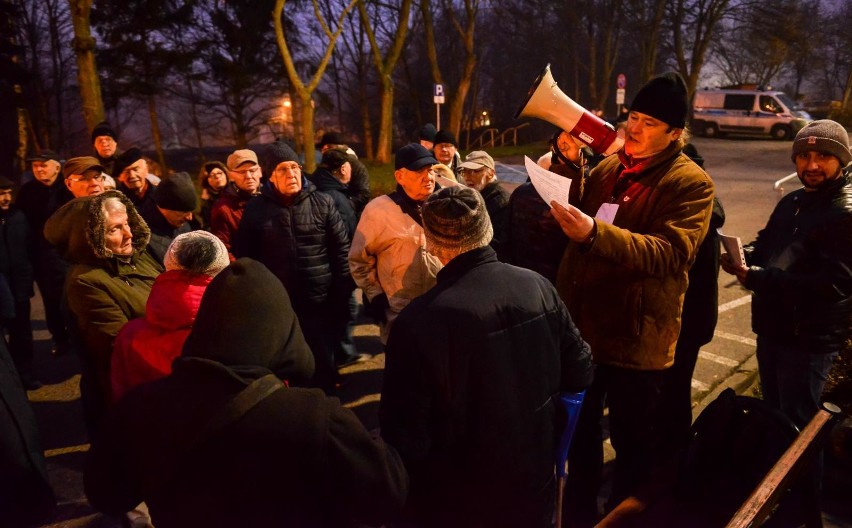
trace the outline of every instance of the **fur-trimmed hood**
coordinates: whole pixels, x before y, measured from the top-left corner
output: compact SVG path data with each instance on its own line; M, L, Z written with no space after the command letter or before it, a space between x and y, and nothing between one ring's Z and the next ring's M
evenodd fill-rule
M98 195L78 198L67 203L54 213L45 224L44 233L46 240L54 245L65 258L74 263L96 264L102 261L111 259L114 255L105 246L105 225L102 211L105 200L111 197L118 198L127 208L128 221L133 237L132 243L135 253L144 250L150 239L150 229L129 198L119 191L111 190Z

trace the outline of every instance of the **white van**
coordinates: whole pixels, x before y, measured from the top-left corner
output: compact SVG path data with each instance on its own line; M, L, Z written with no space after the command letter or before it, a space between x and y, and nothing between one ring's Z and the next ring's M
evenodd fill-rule
M696 133L708 137L716 137L726 133L768 135L777 140L790 139L811 120L810 116L790 99L784 92L774 91L719 89L705 89L696 92L693 105L693 117L691 121L692 130Z

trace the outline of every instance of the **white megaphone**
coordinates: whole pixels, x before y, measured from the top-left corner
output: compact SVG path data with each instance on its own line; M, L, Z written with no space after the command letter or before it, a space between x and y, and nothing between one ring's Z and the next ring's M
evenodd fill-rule
M550 72L549 63L534 82L526 99L515 114L514 118L525 117L537 117L555 125L581 141L598 153L608 156L616 152L622 148L624 141L619 137L613 126L588 111L562 92L558 87Z

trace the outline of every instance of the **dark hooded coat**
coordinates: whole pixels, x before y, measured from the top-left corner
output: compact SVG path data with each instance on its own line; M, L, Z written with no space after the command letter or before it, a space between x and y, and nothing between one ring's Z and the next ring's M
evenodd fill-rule
M352 412L316 389L278 388L213 434L200 439L194 438L255 380L272 373L290 382L311 377L314 364L285 289L261 263L241 258L213 279L205 293L192 331L170 376L132 389L116 406L93 443L86 465L85 483L87 498L98 510L119 515L145 500L157 528L197 526L215 527L342 526L347 518L378 525L400 510L407 492L407 475L396 452L377 438L372 438Z
M108 191L100 195L78 198L64 205L46 222L44 235L72 265L67 277L65 289L69 308L86 351L85 356L96 368L98 385L108 401L110 383L109 370L114 340L119 331L129 320L144 316L147 299L154 281L163 268L146 250L150 235L148 227L136 210L129 198L119 191ZM104 247L105 228L102 210L104 201L110 197L117 197L127 208L128 221L133 237L134 253L128 258L117 257Z

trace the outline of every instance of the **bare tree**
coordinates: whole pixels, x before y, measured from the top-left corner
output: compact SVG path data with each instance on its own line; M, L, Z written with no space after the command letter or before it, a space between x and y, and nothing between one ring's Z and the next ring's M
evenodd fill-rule
M367 0L359 0L358 7L361 23L370 43L372 59L380 80L380 114L378 136L375 155L371 157L380 163L390 162L393 136L394 84L392 76L407 36L412 0L402 0L398 6L382 6L374 5L374 10L372 14L368 8ZM376 23L381 20L389 23L394 14L397 18L387 48L384 53L376 32Z
M269 118L280 105L284 73L277 48L271 16L274 5L274 0L246 0L239 2L223 2L219 0L208 0L204 11L209 25L206 29L214 37L208 41L201 57L207 69L201 96L202 102L221 120L217 129L229 129L231 141L239 148L245 148L268 124Z
M666 10L666 5L669 0L626 0L625 5L626 18L633 24L633 32L639 45L640 58L639 77L639 85L643 84L657 73L658 59L660 48L660 43L663 27L663 21Z
M480 0L464 0L462 5L464 13L461 18L454 3L446 0L442 0L441 4L444 23L450 25L462 45L463 53L463 59L458 61L456 57L444 61L444 67L461 63L461 67L457 83L454 87L450 86L448 90L449 108L448 124L442 127L454 133L458 138L461 128L464 106L471 88L472 82L477 64L477 56L475 48L475 33L476 21ZM424 28L427 53L434 82L441 84L446 83L438 57L436 45L431 0L421 0L420 7L424 23Z
M587 67L589 96L596 108L604 108L612 83L613 73L617 62L623 30L623 0L587 0L577 3L577 13L580 17L578 24L588 44L588 54L585 61Z
M716 37L720 23L733 13L730 0L673 0L670 9L669 18L671 25L672 51L679 73L684 79L690 94L694 93L702 70L707 59L711 44Z
M301 117L305 165L307 172L313 172L315 168L315 159L313 155L314 135L314 109L312 103L312 95L321 81L333 53L336 43L344 28L344 21L347 15L351 11L358 0L350 0L349 4L338 14L336 21L336 28L332 31L325 19L316 0L312 0L315 17L328 41L323 55L308 83L303 82L297 70L286 39L282 18L283 10L287 0L276 0L275 6L273 10L273 20L278 47L284 63L290 82L291 88L298 96L301 101Z
M72 44L77 61L78 80L82 102L83 115L89 132L94 129L95 125L104 120L104 107L101 92L100 82L95 61L95 41L91 34L90 19L92 0L68 0L74 32L74 37Z

